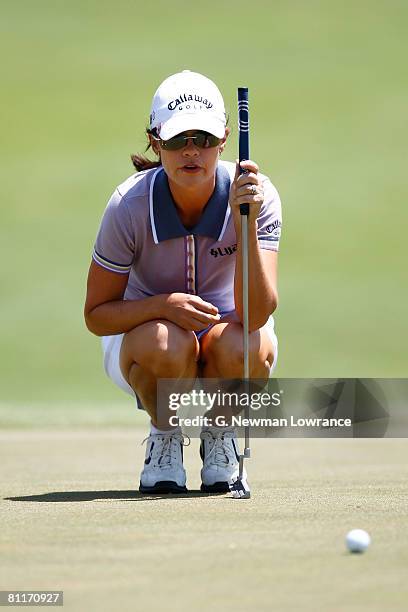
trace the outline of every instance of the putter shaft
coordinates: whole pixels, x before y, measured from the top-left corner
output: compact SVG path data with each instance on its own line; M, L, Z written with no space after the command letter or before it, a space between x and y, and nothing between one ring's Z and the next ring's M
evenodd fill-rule
M248 270L248 226L249 204L240 204L241 233L242 265L243 335L244 367L244 389L249 396L249 306L248 293L249 289ZM238 88L238 116L239 138L239 160L241 161L249 159L249 113L248 92L248 88ZM242 482L243 472L244 458L250 457L249 438L249 426L245 426L245 440L244 451L239 457L239 478ZM245 405L245 418L249 420L249 406Z
M245 214L241 214L241 237L242 259L242 283L243 305L243 341L244 363L244 388L246 393L249 394L249 313L248 290L248 216ZM242 479L243 475L243 468L244 458L250 457L249 438L249 426L245 425L245 442L243 454L240 455L239 466L239 478ZM247 403L245 407L245 418L249 419L249 407Z

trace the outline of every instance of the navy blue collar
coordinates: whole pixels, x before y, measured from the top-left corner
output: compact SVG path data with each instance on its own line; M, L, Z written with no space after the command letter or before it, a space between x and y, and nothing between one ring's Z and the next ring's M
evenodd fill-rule
M228 205L230 186L230 179L228 171L222 165L217 166L215 188L205 207L202 215L197 225L190 229L186 229L181 222L169 186L167 176L162 167L158 170L153 179L153 187L150 191L150 219L153 236L155 243L170 239L192 235L206 236L220 241L229 216L229 209Z

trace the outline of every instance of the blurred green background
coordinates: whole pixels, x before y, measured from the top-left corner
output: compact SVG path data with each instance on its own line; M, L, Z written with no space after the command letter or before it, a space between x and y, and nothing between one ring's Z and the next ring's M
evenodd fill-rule
M284 224L280 256L280 306L275 318L280 343L278 377L407 377L407 197L406 162L408 82L406 76L408 3L396 0L380 1L213 1L190 3L108 1L2 1L0 49L2 54L1 215L2 288L1 307L0 400L3 406L55 404L80 407L129 403L127 396L113 386L103 372L99 339L87 332L82 315L87 272L100 217L115 186L132 173L130 153L143 150L151 99L159 83L168 75L187 68L204 73L219 85L229 111L232 133L224 159L235 159L237 150L236 87L242 85L251 88L251 154L279 190L283 204Z

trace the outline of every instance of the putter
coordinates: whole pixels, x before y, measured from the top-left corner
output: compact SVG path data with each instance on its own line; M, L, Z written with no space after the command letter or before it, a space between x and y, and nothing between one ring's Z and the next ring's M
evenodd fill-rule
M243 317L243 341L244 363L244 387L247 394L249 390L249 345L248 288L248 226L249 204L240 204L241 232L242 264ZM239 162L249 159L249 119L248 88L238 88L238 118L239 140ZM244 458L250 458L249 435L249 426L245 425L245 440L244 451L239 457L239 474L235 481L229 486L234 498L239 499L250 499L250 490L248 484L243 478ZM245 418L249 420L249 406L245 405ZM241 173L246 172L241 169Z

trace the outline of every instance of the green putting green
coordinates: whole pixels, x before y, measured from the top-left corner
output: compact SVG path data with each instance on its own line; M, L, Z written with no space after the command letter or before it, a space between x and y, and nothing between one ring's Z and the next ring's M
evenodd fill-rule
M64 589L64 606L69 610L158 609L197 610L316 610L317 603L322 610L405 610L408 599L406 580L407 549L404 539L408 448L407 440L252 440L252 457L247 463L252 492L251 500L234 500L228 495L209 496L198 492L200 463L197 439L184 451L190 493L182 496L141 496L137 491L139 473L144 458L143 429L81 429L25 431L14 430L1 434L2 496L0 506L2 562L1 589ZM356 527L369 531L373 543L364 555L347 554L344 539L347 532Z

